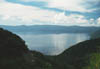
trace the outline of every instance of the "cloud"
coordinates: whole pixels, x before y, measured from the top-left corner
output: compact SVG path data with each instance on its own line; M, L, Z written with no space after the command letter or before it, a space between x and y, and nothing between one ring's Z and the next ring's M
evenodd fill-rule
M38 7L32 6L28 6L20 4L13 3L7 2L2 2L4 1L0 2L0 20L2 23L0 24L13 25L33 25L37 24L38 26L38 24L45 25L49 24L50 25L76 25L80 26L84 25L86 26L91 24L89 23L93 23L91 22L96 20L92 19L85 19L87 18L83 15L75 14L66 15L65 12L59 12L43 9L42 9Z
M90 24L94 24L95 22L95 21L92 17L90 20Z
M97 24L100 24L100 16L97 20Z
M38 2L42 1L46 1L44 0L20 0L26 2L31 2L36 1Z
M81 1L82 0L51 0L53 1L49 1L48 6L49 7L54 8L52 7L57 8L71 11L79 11L83 12L87 11L85 8L80 5Z
M0 2L5 2L5 0L0 0Z
M1 19L5 19L3 20L8 19L14 18L12 19L16 18L14 19L19 19L24 22L27 22L25 21L29 22L33 20L38 21L45 22L49 22L53 21L51 20L57 12L45 10L43 10L37 7L29 6L25 6L20 4L6 3L0 3L0 14L3 18Z
M92 6L97 7L97 5L100 5L100 0L87 0L83 3L87 3L88 6L89 4L90 8Z
M28 2L32 2L36 1L39 2L43 2L47 3L47 6L45 7L51 8L55 8L65 10L72 11L85 12L92 12L98 9L96 8L89 8L90 6L94 6L95 5L99 2L100 4L100 1L98 0L84 0L86 1L82 0L22 0L20 1Z
M77 25L80 24L78 25L84 24L88 24L89 22L90 21L86 19L85 16L76 14L72 14L68 16L65 15L65 13L59 13L61 14L57 14L55 17L55 22L56 24L60 23L58 24L71 25Z

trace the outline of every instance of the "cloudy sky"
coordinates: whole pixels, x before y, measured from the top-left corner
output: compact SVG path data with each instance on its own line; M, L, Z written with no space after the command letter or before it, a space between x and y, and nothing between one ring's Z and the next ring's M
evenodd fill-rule
M65 26L74 25L91 26L100 26L100 0L0 0L0 25L67 25Z

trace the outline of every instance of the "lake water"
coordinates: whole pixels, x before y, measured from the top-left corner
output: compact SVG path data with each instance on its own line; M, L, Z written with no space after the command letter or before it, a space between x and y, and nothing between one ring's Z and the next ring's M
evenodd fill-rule
M23 40L24 39L26 41L26 45L27 44L29 49L31 50L35 50L44 53L42 54L51 55L57 55L61 53L66 49L73 45L77 44L78 43L89 39L89 36L86 34L79 33L75 34L74 32L74 34L72 33L70 34L19 34L20 38L21 36Z

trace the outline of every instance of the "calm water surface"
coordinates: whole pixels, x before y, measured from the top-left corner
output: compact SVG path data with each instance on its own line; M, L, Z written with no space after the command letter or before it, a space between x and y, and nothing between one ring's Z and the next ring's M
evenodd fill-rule
M81 33L75 34L71 34L73 33L69 34L37 34L39 35L35 34L19 34L20 37L23 37L21 38L25 40L27 45L29 46L27 47L31 50L34 50L39 51L47 55L57 55L61 53L66 49L73 45L78 43L89 39L89 36L86 34L81 34L83 33L79 34Z

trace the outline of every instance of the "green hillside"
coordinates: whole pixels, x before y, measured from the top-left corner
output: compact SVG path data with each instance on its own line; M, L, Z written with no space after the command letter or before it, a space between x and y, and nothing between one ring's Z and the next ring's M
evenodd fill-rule
M55 60L56 63L62 67L62 69L100 69L100 38L97 39L89 40L85 41L73 46L66 50L61 54L57 56L49 58L53 61Z

